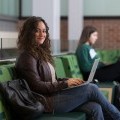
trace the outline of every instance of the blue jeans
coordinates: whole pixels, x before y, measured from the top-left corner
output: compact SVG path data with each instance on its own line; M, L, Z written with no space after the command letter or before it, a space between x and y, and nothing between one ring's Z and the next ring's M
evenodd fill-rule
M90 82L90 84L82 86L69 89L64 90L54 95L54 112L56 113L65 112L69 112L74 110L79 111L83 111L89 115L92 115L92 120L104 120L102 108L103 109L108 113L106 114L110 115L113 119L114 120L120 120L120 111L116 108L110 103L108 101L105 97L99 90L97 86L98 85L92 84Z

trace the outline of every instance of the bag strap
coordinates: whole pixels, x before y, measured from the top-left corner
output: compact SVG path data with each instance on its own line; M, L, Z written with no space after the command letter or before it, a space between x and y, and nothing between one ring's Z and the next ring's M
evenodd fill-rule
M21 85L25 84L26 88L27 86L28 91L33 97L35 100L34 95L35 95L41 98L47 103L46 98L42 95L33 91L31 91L27 83L24 79L20 80L20 82L24 83ZM24 86L23 85L23 87L24 87Z
M29 94L30 96L31 94L31 96L35 101L35 99L34 95L40 97L38 98L42 98L45 102L46 104L47 102L46 98L42 95L33 91L30 90L29 86L26 81L27 80L22 79L18 79L21 86L25 89L26 89ZM15 89L11 86L10 86L10 82L12 81L8 81L9 87L10 87L15 90L16 91L16 89ZM17 90L18 94L20 93L18 92Z
M33 94L34 95L39 97L43 99L47 105L47 101L46 98L42 95L35 92L31 91Z
M27 83L23 78L22 80L19 81L23 83L24 83L28 90L31 94L35 95L44 99L45 102L46 100L46 98L42 95L33 91L31 91ZM22 83L22 85L23 85L23 84Z
M30 94L31 92L31 91L26 81L27 80L21 79L20 78L19 82L24 89L28 88L27 89Z
M8 82L8 84L11 89L13 89L19 96L21 99L24 99L24 102L28 103L28 101L29 101L29 103L31 103L32 105L35 105L31 101L29 101L29 99L26 99L23 93L21 93L21 91L19 89L16 89L16 87L10 85L10 82ZM36 102L36 100L31 92L27 84L25 83L25 84L27 88L25 88L25 85L24 88L26 90L26 92L28 92L28 94L32 99L30 99L33 100L34 102ZM23 84L21 82L23 82L22 80L19 80L18 83L20 83L20 86L23 87ZM24 81L25 82L25 81Z

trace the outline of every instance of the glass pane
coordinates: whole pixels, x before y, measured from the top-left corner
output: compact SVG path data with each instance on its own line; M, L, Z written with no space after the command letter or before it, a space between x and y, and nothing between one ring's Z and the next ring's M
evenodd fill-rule
M32 14L32 0L22 0L22 16L25 17L23 16L27 17L25 16L31 16ZM28 6L29 6L29 7L28 8Z
M0 15L10 16L14 17L18 17L19 11L19 0L0 0Z

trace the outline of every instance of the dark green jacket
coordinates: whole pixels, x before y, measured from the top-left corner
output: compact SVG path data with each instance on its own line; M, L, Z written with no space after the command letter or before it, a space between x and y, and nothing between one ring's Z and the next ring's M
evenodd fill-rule
M93 48L93 47L87 44L83 44L83 45L78 47L76 51L76 55L78 60L78 62L80 69L84 72L90 72L95 59L100 57L98 55L96 52Z

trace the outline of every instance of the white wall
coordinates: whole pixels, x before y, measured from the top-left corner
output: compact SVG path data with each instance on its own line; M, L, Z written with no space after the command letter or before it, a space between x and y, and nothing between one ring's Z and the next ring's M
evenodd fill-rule
M84 7L83 11L84 11L83 15L84 13L84 16L120 16L120 0L85 0L82 2L84 2L83 9ZM61 0L61 15L64 16L68 16L68 4L69 0Z
M120 0L84 0L84 15L87 16L120 16Z

